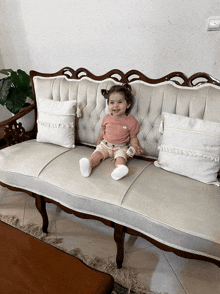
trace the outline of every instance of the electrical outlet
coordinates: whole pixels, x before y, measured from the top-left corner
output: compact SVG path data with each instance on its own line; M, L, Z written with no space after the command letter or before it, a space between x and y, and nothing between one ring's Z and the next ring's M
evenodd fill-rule
M208 31L220 31L220 18L218 19L210 19L208 23Z

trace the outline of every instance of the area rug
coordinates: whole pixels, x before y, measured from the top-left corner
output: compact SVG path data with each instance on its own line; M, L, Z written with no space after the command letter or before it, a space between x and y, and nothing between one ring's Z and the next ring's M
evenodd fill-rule
M128 267L123 267L120 271L117 267L115 262L108 261L99 257L91 258L82 254L80 248L76 248L72 250L68 250L62 246L63 238L51 238L42 233L42 229L38 225L30 223L24 226L20 224L20 220L13 216L4 216L0 214L0 220L42 241L63 251L68 253L73 256L81 260L86 264L91 267L100 271L105 272L113 276L115 283L114 288L112 294L169 294L167 293L162 293L154 292L149 289L144 285L140 285L137 281L137 273L134 268Z

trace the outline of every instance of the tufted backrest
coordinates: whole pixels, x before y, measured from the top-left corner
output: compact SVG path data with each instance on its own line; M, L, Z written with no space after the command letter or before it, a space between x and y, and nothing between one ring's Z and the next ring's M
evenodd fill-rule
M140 144L144 151L146 156L157 158L158 154L158 147L161 142L161 135L159 131L159 127L161 120L162 112L166 112L190 117L203 119L220 122L220 87L210 84L205 84L195 87L185 87L177 85L170 81L154 84L149 84L141 80L130 82L135 99L130 113L139 121L140 127L140 131L138 137ZM82 111L82 116L76 119L76 140L82 143L95 146L98 135L101 128L101 123L105 115L109 113L108 106L104 98L101 93L101 89L109 89L113 84L122 84L110 78L102 81L99 81L86 77L77 80L69 79L64 76L46 77L35 76L33 79L36 98L36 103L39 98L51 99L59 101L76 100Z

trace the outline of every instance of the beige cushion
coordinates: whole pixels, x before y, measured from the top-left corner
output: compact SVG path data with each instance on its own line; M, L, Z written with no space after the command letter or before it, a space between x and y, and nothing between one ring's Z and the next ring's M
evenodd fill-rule
M38 114L38 118L37 123L38 127L37 140L38 142L51 143L65 147L70 148L75 148L75 109L76 101L56 101L42 98L37 100Z
M124 221L124 216L120 209L120 205L124 200L124 198L131 185L150 163L136 159L128 160L129 173L126 177L119 181L114 181L111 177L111 173L114 169L114 163L109 158L100 163L98 167L93 170L90 178L85 178L80 174L79 163L79 159L83 157L89 157L94 150L85 146L77 146L73 149L69 149L52 144L35 142L35 140L31 140L0 150L0 182L31 191L54 200L71 209L99 216L114 221L122 219Z
M220 205L220 198L219 187L212 185L208 185L195 180L172 173L156 167L152 164L145 169L130 188L122 204L122 208L130 210L131 226L161 242L170 246L186 251L204 255L216 258L220 261L220 225L219 227L220 217L219 209ZM125 220L129 220L127 212Z
M160 151L158 161L155 162L155 165L169 171L198 180L204 183L220 185L220 183L217 179L217 175L220 168L220 123L204 120L191 118L183 116L168 113L164 113L162 122L163 126L163 134L162 143L159 149Z
M0 150L0 175L2 175L1 172L5 171L11 173L16 178L19 174L33 178L38 177L42 170L53 160L60 155L68 151L69 149L56 145L44 143L40 143L35 140L29 140Z

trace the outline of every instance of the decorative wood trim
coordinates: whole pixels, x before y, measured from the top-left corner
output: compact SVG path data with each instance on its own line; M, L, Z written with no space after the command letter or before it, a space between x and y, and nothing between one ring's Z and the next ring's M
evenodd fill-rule
M215 78L210 75L207 75L209 74L202 72L198 72L200 73L196 73L189 77L188 81L190 86L199 86L199 85L208 83L213 84L219 86L220 86L220 80L215 79ZM201 80L196 83L193 82L197 79L199 80Z
M184 73L180 72L173 72L169 74L158 79L152 79L148 77L139 71L137 70L131 70L124 74L121 70L114 69L101 76L97 76L93 74L88 70L84 68L80 68L76 70L69 67L65 67L59 71L55 73L47 74L34 71L30 71L30 76L32 80L34 76L50 77L61 76L65 76L69 79L80 79L84 77L88 77L97 81L101 81L105 79L110 78L118 82L124 83L128 83L139 80L151 84L156 84L161 83L167 81L171 81L178 85L189 87L197 86L202 83L208 83L220 86L220 81L205 73L201 72L195 74L188 78ZM196 79L205 79L205 81L199 82L194 85L193 81Z
M164 251L172 252L179 256L184 258L191 259L202 260L210 262L216 265L220 268L220 261L214 259L209 257L204 256L197 254L184 251L182 251L179 249L177 249L161 243L158 241L157 241L150 237L139 232L127 227L125 227L125 233L136 236L141 237L145 239L157 247Z
M25 141L26 137L25 136L25 130L22 126L22 123L18 123L15 121L6 126L4 130L5 132L4 136L4 140L6 141L7 146L9 146Z
M0 123L0 128L4 127L10 124L10 123L14 123L16 120L22 117L33 110L34 108L36 111L36 104L33 104L27 107L23 110L18 113L10 118L1 122Z
M23 127L21 122L17 123L17 120L25 115L35 109L36 112L36 106L37 105L33 104L26 108L10 118L4 121L0 122L0 128L4 128L4 134L3 138L7 144L2 147L4 148L27 140L33 138L33 132L26 133L24 128Z
M16 191L28 194L30 196L34 197L32 192L31 192L27 190L11 186L6 184L2 182L0 182L0 186L4 187L12 191Z
M86 219L90 219L97 220L101 222L110 227L114 227L114 223L111 221L104 219L103 218L91 215L79 212L73 210L68 208L57 202L56 201L43 196L43 200L48 203L52 203L56 205L56 206L60 208L64 211L69 214L73 214L78 217L81 218Z

